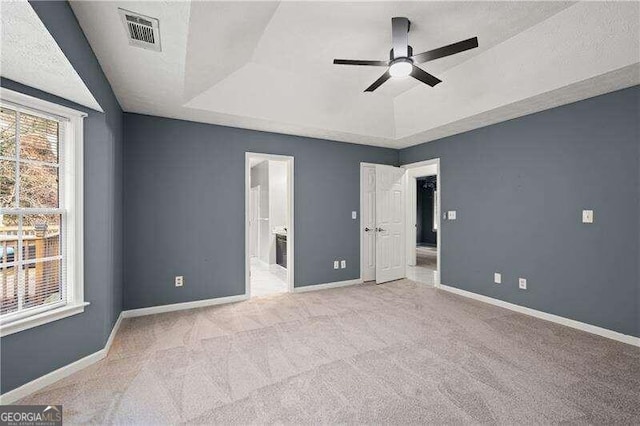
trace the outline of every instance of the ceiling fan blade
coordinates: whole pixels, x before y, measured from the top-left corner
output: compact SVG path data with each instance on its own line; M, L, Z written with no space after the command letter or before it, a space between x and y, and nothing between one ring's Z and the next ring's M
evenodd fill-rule
M424 83L432 87L436 85L441 82L441 80L419 68L417 66L413 66L411 74L412 77L423 82Z
M422 63L455 54L478 47L478 41L477 36L469 39L435 49L415 55L411 58L415 61L413 62Z
M388 61L366 60L360 60L338 59L334 59L333 63L341 65L350 65L373 66L388 66Z
M375 90L390 78L391 76L388 70L371 85L364 91L367 92L372 92Z
M408 48L408 37L410 22L407 18L403 17L394 17L392 20L392 36L393 58L405 57L409 57Z

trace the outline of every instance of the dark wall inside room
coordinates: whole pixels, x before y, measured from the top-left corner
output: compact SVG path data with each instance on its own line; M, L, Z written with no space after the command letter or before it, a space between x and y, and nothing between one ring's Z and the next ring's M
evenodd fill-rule
M440 171L443 184L441 196L442 211L457 210L457 221L442 221L442 282L447 285L613 330L629 335L640 336L638 311L639 291L639 149L640 85L630 88L401 150L400 163L405 164L440 157ZM595 224L581 224L582 209L594 209ZM528 290L520 290L517 284L518 277L528 278ZM503 284L499 285L493 283L493 272L501 272Z
M85 301L90 302L83 313L3 337L0 345L1 371L0 388L4 393L103 348L122 307L122 111L98 63L67 2L31 2L30 3L57 43L105 112L101 113L6 79L0 80L3 87L89 113L84 120L84 284Z
M127 309L244 294L245 266L244 214L245 152L254 152L294 156L295 264L295 287L360 278L359 221L351 218L351 211L359 211L359 184L360 162L397 165L397 150L218 126L135 114L125 114L125 305ZM173 284L174 275L184 275L185 285L177 289ZM334 270L334 259L346 259L347 268Z
M437 233L433 228L433 211L435 199L436 176L430 176L416 179L417 183L416 188L417 192L416 237L416 243L422 245L437 246Z

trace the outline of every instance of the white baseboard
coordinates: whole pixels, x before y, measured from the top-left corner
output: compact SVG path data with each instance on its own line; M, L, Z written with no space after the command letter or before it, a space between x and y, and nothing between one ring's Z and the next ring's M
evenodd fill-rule
M121 325L122 321L124 317L122 311L119 315L117 320L113 327L105 346L104 351L105 349L105 356L107 355L111 347L115 337Z
M10 404L23 398L33 393L89 366L101 360L106 357L124 318L136 317L140 316L195 308L214 305L241 301L248 299L247 295L240 295L227 297L166 305L130 310L121 312L109 336L104 348L96 352L38 378L4 394L0 395L0 405Z
M320 284L304 286L300 287L294 287L294 292L298 293L312 291L328 289L341 287L359 284L363 283L363 279L352 279L354 280L349 280Z
M244 294L240 295L217 298L200 300L173 304L154 306L123 311L122 314L123 318L128 318L149 315L196 308L222 304L238 302L243 301L248 299L248 295Z
M64 366L8 392L0 395L0 405L4 405L11 404L52 384L81 370L105 358L106 357L121 324L123 316L121 312L103 349L97 351L68 365Z
M611 330L589 324L537 310L514 304L504 301L475 293L449 286L442 284L438 288L452 293L484 302L520 313L556 323L593 334L635 346L640 347L640 338L624 334Z
M140 316L208 306L241 301L248 299L247 295L241 295L226 297L166 305L130 310L121 312L113 328L105 345L105 347L96 352L38 378L4 394L0 395L0 405L10 404L23 398L33 393L89 366L105 358L110 350L111 346L124 318L136 317Z

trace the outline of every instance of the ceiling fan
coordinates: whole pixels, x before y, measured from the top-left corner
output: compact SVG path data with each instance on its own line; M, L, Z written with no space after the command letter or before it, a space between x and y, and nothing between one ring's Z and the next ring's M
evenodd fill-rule
M389 61L334 59L333 63L341 65L375 66L388 67L386 72L365 90L365 92L373 92L390 78L401 78L410 76L432 87L438 84L441 80L423 70L415 65L455 54L478 47L478 41L475 37L415 55L413 55L412 47L408 45L408 35L410 27L410 19L403 17L393 17L392 22L392 47Z

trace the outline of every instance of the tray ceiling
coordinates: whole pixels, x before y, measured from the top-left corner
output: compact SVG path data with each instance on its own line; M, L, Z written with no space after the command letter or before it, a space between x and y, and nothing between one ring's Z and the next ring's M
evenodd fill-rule
M639 3L499 2L74 2L70 3L125 111L246 128L398 148L424 142L640 83ZM416 53L478 35L480 48L422 65L444 82L432 89L409 79L391 81L372 94L362 91L384 71L373 67L349 67L332 65L333 58L386 59L390 53L391 23L392 16L407 16L412 22L409 40ZM118 12L119 7L159 19L163 52L155 52L129 46Z
M102 109L35 12L26 0L0 2L0 19L1 25L0 48L0 73L3 77L63 98L93 109L102 112Z

